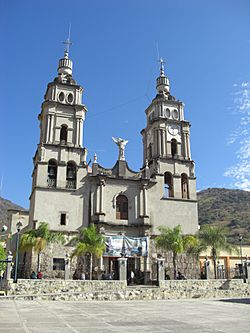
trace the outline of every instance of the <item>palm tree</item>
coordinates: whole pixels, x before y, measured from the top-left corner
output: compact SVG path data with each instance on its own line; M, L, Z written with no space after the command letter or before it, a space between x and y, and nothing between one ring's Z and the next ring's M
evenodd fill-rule
M80 257L86 255L87 253L90 257L90 261L89 274L90 280L92 280L93 260L94 256L96 258L100 258L106 247L105 244L103 235L100 234L93 223L88 226L89 227L83 228L79 231L79 235L73 239L72 239L71 243L75 244L75 248L71 256L72 258L76 256L76 257Z
M177 254L185 252L184 251L184 246L183 237L180 224L176 226L177 227L172 228L161 226L157 229L159 230L161 234L155 238L156 247L161 249L164 251L168 251L172 252L173 258L174 276L175 280L177 276Z
M198 235L186 235L184 236L183 237L183 241L184 247L186 254L195 258L198 259L201 252L205 250L205 248L201 241L197 236Z
M41 271L40 270L40 260L41 252L46 248L49 243L53 243L54 242L59 241L62 243L66 242L64 237L61 233L57 232L50 231L48 223L44 222L41 222L38 227L37 229L32 229L28 230L23 234L22 235L20 241L20 250L23 251L28 251L34 249L35 252L38 256L37 268L37 272Z
M214 274L215 280L217 277L217 268L216 261L219 255L220 251L224 250L229 252L230 254L234 248L231 244L230 245L227 241L226 233L227 233L225 228L218 226L214 226L204 225L200 230L199 234L199 238L204 249L211 247L211 255L213 259L214 270Z
M6 252L1 242L0 243L0 260L6 260ZM6 268L6 263L2 262L0 262L0 276L1 278L2 274Z

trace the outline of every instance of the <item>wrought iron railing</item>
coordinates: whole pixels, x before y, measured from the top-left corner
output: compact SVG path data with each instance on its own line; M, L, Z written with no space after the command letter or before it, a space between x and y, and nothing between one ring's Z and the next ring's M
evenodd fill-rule
M52 179L48 178L47 181L48 187L53 188L57 187L56 186L56 179Z
M75 189L76 187L76 181L74 180L67 180L66 183L66 188L71 189Z

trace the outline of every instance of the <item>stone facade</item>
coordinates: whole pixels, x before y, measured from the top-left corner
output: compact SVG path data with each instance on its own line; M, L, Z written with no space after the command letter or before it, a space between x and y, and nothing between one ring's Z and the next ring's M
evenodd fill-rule
M100 165L95 155L91 169L87 163L87 148L83 146L83 126L87 110L86 106L82 103L83 88L73 80L72 63L66 50L65 55L59 62L57 77L48 85L39 115L40 127L40 140L33 161L34 162L32 189L30 197L29 228L36 228L41 221L48 222L51 230L73 235L81 228L93 223L110 239L122 234L127 237L146 240L146 250L143 256L138 249L137 254L129 255L128 268L134 270L138 269L152 272L156 253L151 251L151 238L158 234L158 227L162 225L173 227L179 224L184 234L194 234L198 229L196 190L196 180L194 170L194 162L191 157L190 140L190 123L184 118L184 104L170 94L169 80L165 74L162 61L159 76L156 81L157 95L146 110L146 126L141 132L143 139L143 165L139 172L130 169L124 155L124 147L119 147L122 151L113 168L107 169ZM64 258L69 248L54 245L44 252L42 265L45 276L56 277L61 275L50 269L55 259L59 262ZM97 266L97 270L117 271L117 259L120 255L113 256L110 251ZM194 262L184 261L181 256L182 270L185 274L192 276ZM36 256L32 255L29 265L30 272L35 266ZM171 267L171 260L167 261L167 266ZM119 138L119 144L125 141Z

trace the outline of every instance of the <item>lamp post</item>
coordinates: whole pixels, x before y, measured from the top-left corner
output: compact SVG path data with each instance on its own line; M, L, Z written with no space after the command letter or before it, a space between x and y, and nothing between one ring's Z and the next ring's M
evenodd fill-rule
M243 273L243 263L242 248L242 244L243 236L241 235L239 235L240 249L241 263L241 269L240 273L242 274L240 274L242 277Z
M64 275L64 279L67 280L69 279L69 256L67 252L65 255L64 261L65 261Z
M16 225L17 229L16 247L16 255L15 266L14 279L14 283L17 283L17 274L18 268L19 246L19 238L21 229L23 225L21 221L18 221Z

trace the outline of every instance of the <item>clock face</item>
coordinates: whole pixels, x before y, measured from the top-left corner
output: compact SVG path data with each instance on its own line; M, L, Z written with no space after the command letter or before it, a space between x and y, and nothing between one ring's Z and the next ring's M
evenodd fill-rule
M179 132L179 126L175 125L169 125L168 130L170 134L174 136L178 134Z

